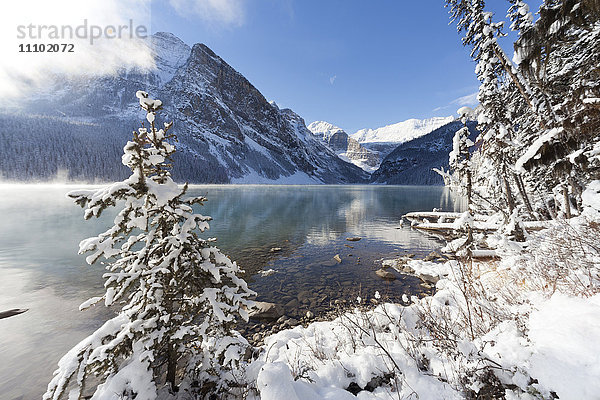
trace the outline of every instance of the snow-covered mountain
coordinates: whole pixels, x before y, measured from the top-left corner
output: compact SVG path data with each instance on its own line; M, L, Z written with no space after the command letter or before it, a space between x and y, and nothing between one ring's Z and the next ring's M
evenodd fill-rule
M152 51L156 67L155 73L159 79L156 85L162 86L171 80L177 70L185 64L191 53L191 48L172 33L160 32L155 34L151 37Z
M124 167L110 168L109 164L119 166L121 149L144 118L134 94L140 89L149 92L155 98L160 98L166 106L161 118L175 121L173 131L178 137L178 151L175 156L174 179L199 183L354 183L367 181L368 176L363 170L338 158L335 152L307 129L302 118L289 109L280 109L274 104L270 104L252 84L205 45L197 44L190 48L171 33L154 34L151 43L157 67L149 71L129 70L114 76L73 80L61 78L52 87L30 99L24 107L24 113L0 116L0 124L7 124L15 129L2 132L0 138L8 145L0 147L0 174L9 179L44 179L61 170L68 170L71 179L108 180L121 179L127 172Z
M361 146L377 156L381 162L388 155L399 145L427 134L444 125L454 120L450 115L449 117L436 117L422 120L416 119L412 119L378 128L374 129L362 129L349 136L357 141Z
M443 185L442 177L431 169L435 168L448 170L449 160L449 154L452 149L454 133L463 126L461 121L452 121L420 137L400 144L389 154L383 160L379 168L371 175L371 183L388 184L421 185ZM475 128L477 122L467 122L471 134L470 138L474 140L478 133Z
M342 129L330 123L323 121L316 121L309 124L308 129L316 136L322 140L342 159L352 163L357 166L370 173L377 169L380 160L377 154L370 151L360 145L357 141L353 139Z
M412 119L375 129L363 129L349 135L342 129L326 121L314 121L307 127L312 133L320 138L343 159L346 159L370 173L374 173L381 165L383 160L400 145L428 134L445 125L455 120L453 116L447 117L436 117L422 120Z
M417 119L412 119L375 129L362 129L349 136L361 143L385 142L390 143L403 143L424 135L454 120L454 117L451 116L447 117L435 117L421 120Z

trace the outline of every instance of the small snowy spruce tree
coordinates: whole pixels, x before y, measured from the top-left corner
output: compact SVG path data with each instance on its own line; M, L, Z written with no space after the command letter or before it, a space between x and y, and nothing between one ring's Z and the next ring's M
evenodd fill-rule
M141 126L125 146L122 161L133 172L128 179L97 190L78 190L68 194L85 209L85 218L99 217L105 208L122 205L112 227L99 235L80 242L80 253L90 252L86 262L93 264L102 258L106 259L105 295L85 301L80 310L103 300L106 306L120 306L119 313L63 356L43 398L56 400L64 398L81 399L90 376L94 376L102 382L94 390L93 399L128 399L145 400L175 396L175 391L187 398L200 398L225 389L247 343L233 328L236 313L247 320L246 310L252 293L244 280L239 277L240 268L207 240L200 238L198 233L208 229L209 217L194 213L193 206L202 204L206 199L201 197L186 197L187 184L181 188L171 179L169 159L176 149L167 141L175 137L169 133L172 123L158 129L155 123L156 112L161 109L162 101L150 99L147 93L138 90L137 94L150 127Z
M454 174L454 180L460 188L464 189L469 208L472 201L471 163L469 150L474 144L469 138L470 133L467 124L467 120L472 111L467 107L462 107L458 111L464 126L456 132L453 138L453 148L449 155L449 165L450 169Z
M471 170L472 168L470 156L470 149L474 144L469 138L470 133L467 124L467 120L472 114L472 110L468 107L462 107L457 111L464 126L456 132L453 138L453 149L449 155L449 166L452 173L452 180L455 181L457 187L463 191L467 201L467 210L457 222L458 226L467 233L467 240L464 245L468 248L473 240L472 231L472 217L471 213L472 201L472 175Z

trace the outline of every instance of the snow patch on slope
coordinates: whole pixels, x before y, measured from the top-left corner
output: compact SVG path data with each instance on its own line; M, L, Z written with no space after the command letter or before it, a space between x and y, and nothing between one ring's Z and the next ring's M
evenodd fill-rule
M328 122L324 121L315 121L307 126L308 130L312 132L315 135L321 137L325 139L332 136L334 134L344 130Z
M336 155L345 162L351 163L357 166L370 174L377 170L379 168L379 164L378 164L374 166L368 164L364 161L362 160L352 159L348 157L348 153L347 152L343 152Z
M160 87L172 79L178 69L185 64L191 53L191 48L176 36L170 33L163 32L159 32L151 36L151 48L156 68L155 72L159 79L159 85Z
M372 157L377 157L376 152L372 152L363 147L348 135L343 129L325 121L314 121L306 127L315 137L327 143L329 147L333 150L340 159L357 166L370 174L379 167L379 157L375 163Z
M455 117L450 116L446 117L436 117L422 120L416 119L410 119L405 121L375 129L362 129L349 136L361 143L383 142L396 143L403 143L422 136L432 131L453 121Z

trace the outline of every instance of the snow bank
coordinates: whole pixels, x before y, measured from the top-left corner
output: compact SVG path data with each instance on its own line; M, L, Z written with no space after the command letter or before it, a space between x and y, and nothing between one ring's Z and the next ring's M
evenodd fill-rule
M406 397L416 391L423 398L436 398L459 399L460 395L447 384L420 372L411 357L405 350L410 343L400 338L398 329L386 329L390 319L401 320L404 308L386 303L370 313L352 312L329 322L316 322L305 328L301 326L280 332L267 338L264 347L266 351L248 369L249 378L256 376L256 386L262 400L329 399L336 400L357 399L388 399L392 396ZM346 390L352 382L360 388L370 387L372 391L362 390L356 397ZM366 320L373 321L376 333L373 337L362 331L359 327L369 328ZM384 347L378 347L374 341L379 339ZM392 364L397 363L402 372ZM388 377L395 372L395 377Z
M323 399L338 400L352 400L357 398L348 392L334 387L320 387L301 380L297 381L293 379L292 374L286 363L281 362L267 363L262 367L257 379L257 386L260 391L262 400L279 400L283 399L290 400L319 400Z
M600 180L596 180L591 182L586 189L582 194L582 202L584 206L592 209L596 211L600 211Z
M529 371L531 375L536 377L542 386L551 387L561 399L588 399L599 398L600 394L600 294L587 299L571 297L557 292L548 300L541 302L538 309L533 312L529 319L529 338L535 351L531 358Z

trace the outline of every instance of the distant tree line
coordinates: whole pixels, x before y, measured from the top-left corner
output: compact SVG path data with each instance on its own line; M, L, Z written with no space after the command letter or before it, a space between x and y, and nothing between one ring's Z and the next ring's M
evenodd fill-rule
M104 182L121 180L128 176L128 169L120 162L124 145L134 129L136 123L111 119L101 119L93 123L44 115L0 114L0 180L17 181L49 181L64 173L69 181ZM227 173L215 158L207 160L193 152L193 148L202 144L193 143L181 146L189 151L181 151L174 155L175 165L173 176L176 181L189 181L195 183L225 183L229 181Z

